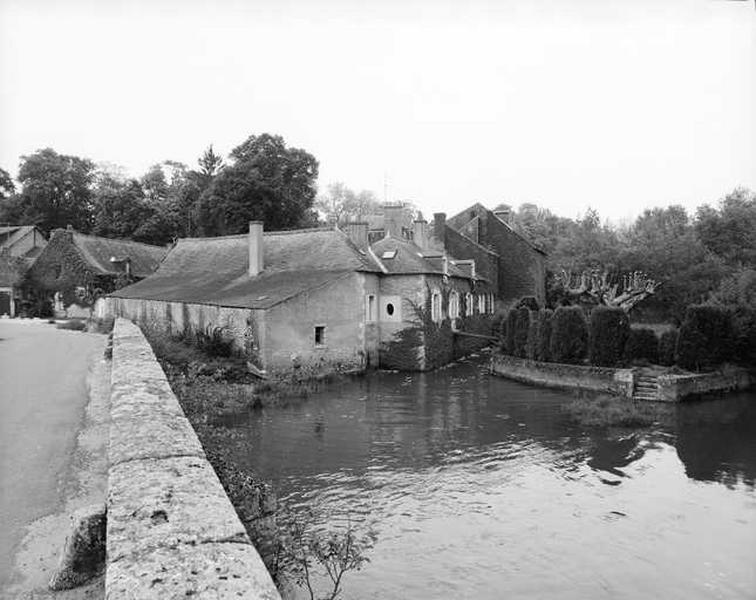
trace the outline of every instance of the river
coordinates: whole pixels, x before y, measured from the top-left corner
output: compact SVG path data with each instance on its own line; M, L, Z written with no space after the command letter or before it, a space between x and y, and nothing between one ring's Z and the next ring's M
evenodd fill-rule
M330 386L299 405L231 416L223 422L235 430L234 460L274 483L278 496L296 512L312 509L316 524L333 527L347 523L377 536L363 570L346 575L344 599L535 598L756 598L756 393L733 394L721 400L663 407L658 425L641 430L591 429L571 422L562 409L570 394L532 387L488 375L485 362L470 360L430 374L376 373Z

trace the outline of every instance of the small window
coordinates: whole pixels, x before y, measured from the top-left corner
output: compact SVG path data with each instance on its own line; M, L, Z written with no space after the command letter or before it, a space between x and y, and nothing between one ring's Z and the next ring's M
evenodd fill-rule
M389 316L393 316L395 311L395 308L393 304L393 303L388 302L386 306L386 311Z
M381 258L384 259L393 259L395 258L397 254L397 250L393 250L391 251L384 251L382 254Z
M448 309L448 314L450 319L455 319L459 317L459 296L456 291L452 291L449 296Z
M325 338L326 326L315 326L315 346L325 346Z
M474 297L472 293L467 293L465 297L465 312L466 316L472 316L474 313Z
M433 291L431 299L431 316L433 321L439 322L442 320L441 301L441 296L439 292Z
M372 322L376 321L376 296L371 294L367 296L366 303L367 301L366 308L367 313L366 318L368 322Z

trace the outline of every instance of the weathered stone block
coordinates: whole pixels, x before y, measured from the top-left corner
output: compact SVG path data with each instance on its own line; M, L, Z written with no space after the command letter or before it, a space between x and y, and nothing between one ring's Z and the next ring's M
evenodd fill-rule
M209 543L196 546L181 546L158 549L140 554L136 559L111 562L108 567L106 586L106 600L139 600L191 598L205 599L242 598L261 600L280 600L279 595L254 547L248 544L226 543Z
M81 585L99 573L104 566L106 546L106 510L104 504L95 504L80 509L74 512L71 518L71 531L66 539L65 546L57 569L50 580L49 587L55 591L70 589Z
M147 410L141 410L135 406L135 416L130 417L128 406L122 406L119 412L120 416L112 421L110 429L109 454L110 464L114 465L131 460L149 458L165 458L173 456L187 456L204 457L204 451L192 427L183 415L155 412L151 416Z
M150 459L127 462L112 466L109 474L107 535L109 564L131 555L139 554L154 548L222 541L249 543L246 533L211 466L203 457L179 457L164 459Z

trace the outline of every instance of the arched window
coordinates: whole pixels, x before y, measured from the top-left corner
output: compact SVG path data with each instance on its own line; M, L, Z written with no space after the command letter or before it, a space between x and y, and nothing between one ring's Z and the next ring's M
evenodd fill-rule
M485 294L482 294L482 293L478 295L478 313L481 314L485 314L486 310L486 298Z
M474 298L473 294L468 292L465 297L465 312L466 316L472 316L474 313Z
M448 314L450 319L455 319L460 316L459 305L459 295L456 291L452 291L449 296L448 309Z
M431 317L433 321L438 322L442 321L442 311L441 306L442 304L440 291L434 290L431 297Z

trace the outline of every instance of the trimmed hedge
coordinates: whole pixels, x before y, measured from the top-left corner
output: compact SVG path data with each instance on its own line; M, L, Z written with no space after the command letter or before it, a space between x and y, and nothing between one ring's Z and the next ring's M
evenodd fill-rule
M536 319L537 323L537 336L535 354L535 360L546 362L551 361L550 344L552 329L552 321L553 311L549 309L544 309L539 311Z
M663 332L659 339L659 349L658 353L659 357L659 364L665 366L671 366L675 364L675 349L677 344L678 334L678 330L674 329Z
M536 312L540 310L540 307L536 298L531 296L527 296L522 298L514 305L513 309L526 308L532 311Z
M514 325L513 340L513 355L522 358L527 358L527 349L531 318L529 309L525 307L522 307L511 310L514 315L513 321Z
M630 326L628 317L624 310L605 306L598 306L592 310L590 318L590 339L589 358L592 365L615 368L622 359L625 346L630 333Z
M515 333L516 329L517 313L515 309L510 309L507 314L505 319L502 320L502 333L501 337L502 343L502 350L505 354L514 355L515 349Z
M526 357L531 360L536 360L538 344L538 327L539 323L538 316L538 312L531 312L530 316L527 342L526 347Z
M731 359L734 337L732 327L731 314L727 309L719 306L703 305L692 305L687 308L685 318L680 329L676 351L676 361L678 365L686 369L698 371L712 369Z
M645 359L652 363L657 364L659 359L658 353L659 347L659 341L654 330L647 328L640 328L636 329L631 329L625 347L624 355L626 360L630 361L634 360Z
M568 307L562 306L555 311L552 318L552 329L549 349L551 361L569 364L579 364L586 358L588 347L588 326L582 308L575 306Z

